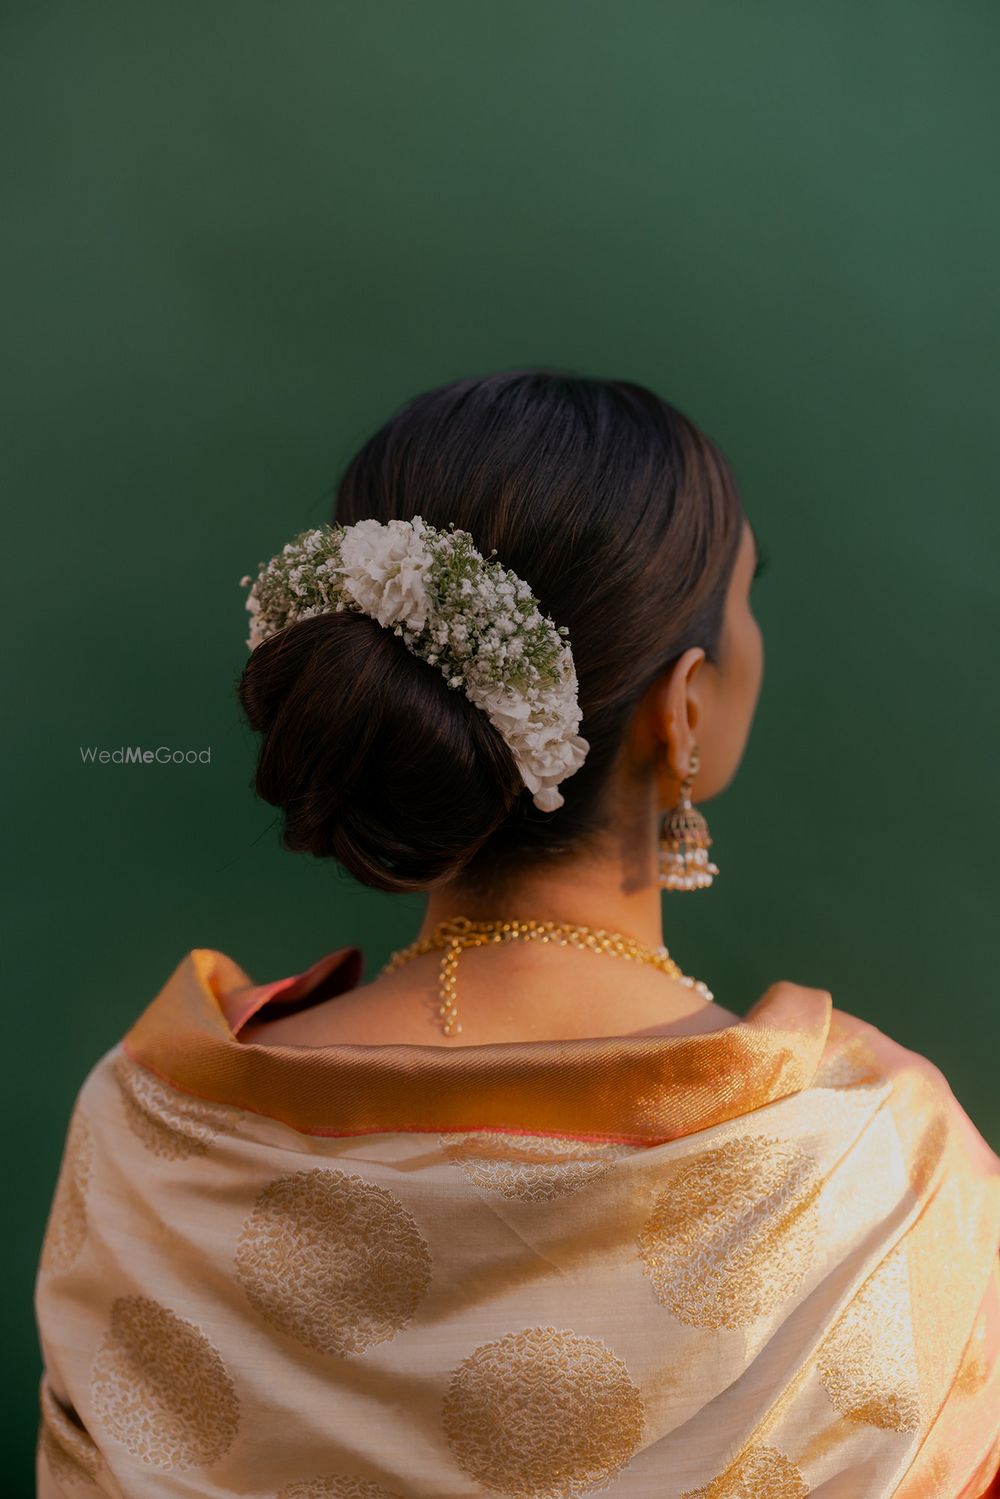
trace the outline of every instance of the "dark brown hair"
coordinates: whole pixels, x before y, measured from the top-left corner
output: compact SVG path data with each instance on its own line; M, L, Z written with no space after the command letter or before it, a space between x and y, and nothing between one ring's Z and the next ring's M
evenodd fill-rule
M422 517L432 525L466 528L480 547L527 580L545 613L568 629L580 686L581 730L591 747L583 767L560 786L566 804L551 814L536 810L500 735L460 689L451 689L438 669L411 655L399 638L364 615L345 610L295 623L253 650L240 680L239 698L251 727L262 736L255 785L261 798L284 810L283 843L288 849L333 857L365 884L391 891L427 889L456 875L491 882L507 868L568 853L602 827L609 774L635 705L652 681L693 644L717 661L725 600L742 530L743 509L731 471L721 451L673 406L641 385L530 368L461 380L419 395L390 418L351 459L336 490L335 521Z

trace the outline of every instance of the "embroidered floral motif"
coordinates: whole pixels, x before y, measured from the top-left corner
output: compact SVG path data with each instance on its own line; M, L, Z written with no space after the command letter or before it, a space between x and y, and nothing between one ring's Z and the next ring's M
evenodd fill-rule
M441 1413L449 1446L465 1472L492 1491L522 1499L569 1499L607 1487L639 1448L645 1424L644 1401L624 1362L601 1340L548 1326L514 1331L475 1349L452 1374Z
M250 1302L268 1321L305 1344L326 1353L351 1354L392 1338L407 1324L425 1294L431 1275L431 1254L415 1220L393 1193L356 1175L316 1168L280 1178L263 1188L240 1233L236 1256L236 1273Z
M78 1485L96 1486L101 1460L100 1452L93 1440L78 1421L74 1420L56 1397L45 1375L40 1384L41 1422L39 1432L41 1450L54 1478L61 1486Z
M308 1480L294 1482L282 1488L276 1499L401 1499L400 1495L375 1482L352 1476L327 1475Z
M230 1450L239 1424L239 1404L234 1384L218 1352L200 1329L149 1298L133 1295L113 1302L109 1329L96 1355L92 1367L91 1395L96 1415L107 1433L143 1462L166 1471L209 1465Z
M706 1328L742 1327L777 1307L797 1291L811 1263L817 1229L818 1166L812 1156L796 1143L753 1136L733 1140L678 1164L669 1174L639 1237L639 1253L659 1300L682 1322Z
M610 1172L617 1161L641 1148L610 1142L592 1142L489 1130L441 1136L442 1147L448 1160L461 1168L469 1180L480 1189L514 1200L544 1201L574 1194L599 1181Z
M810 1491L798 1467L784 1454L770 1446L757 1446L746 1453L734 1464L707 1486L685 1493L681 1499L805 1499Z
M71 1119L40 1258L40 1267L43 1272L65 1271L74 1263L82 1248L87 1232L86 1200L92 1171L93 1145L90 1127L82 1109L78 1103Z
M819 1375L834 1408L853 1422L892 1431L913 1432L919 1428L921 1413L914 1341L910 1318L910 1280L904 1247L894 1250L857 1293L824 1342L818 1356Z
M153 1154L169 1159L180 1159L204 1154L220 1131L233 1128L236 1117L235 1111L185 1096L169 1088L147 1070L135 1064L122 1053L114 1063L114 1075L119 1088L126 1119L131 1130Z

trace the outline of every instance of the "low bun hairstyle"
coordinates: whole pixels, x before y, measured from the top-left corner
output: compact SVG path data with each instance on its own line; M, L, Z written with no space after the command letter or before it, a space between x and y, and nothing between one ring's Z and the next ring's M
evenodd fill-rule
M257 645L244 669L241 700L250 726L262 735L255 788L265 801L285 809L283 843L288 849L336 859L360 880L383 890L421 890L452 874L490 836L513 807L523 785L507 747L488 720L463 693L449 688L441 672L411 654L399 638L364 615L347 610L300 621Z
M549 814L535 808L501 736L461 689L451 689L437 668L414 656L393 632L350 610L293 623L252 650L239 684L239 698L249 724L261 737L254 789L282 812L285 848L333 859L366 885L388 891L426 890L462 874L471 884L497 885L511 869L567 854L603 827L608 776L637 702L651 682L693 644L716 661L726 596L740 540L744 512L730 468L717 447L669 403L640 385L543 370L516 371L457 381L415 397L386 422L350 461L337 487L334 522L421 517L438 528L453 522L529 583L543 612L568 629L580 686L581 732L591 744L584 766L560 785L566 804Z

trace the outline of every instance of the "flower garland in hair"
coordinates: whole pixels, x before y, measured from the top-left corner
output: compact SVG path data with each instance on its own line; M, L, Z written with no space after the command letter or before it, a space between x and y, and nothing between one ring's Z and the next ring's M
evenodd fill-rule
M550 812L564 803L557 785L581 767L590 745L579 734L578 682L565 626L559 627L541 613L529 585L512 571L479 553L469 532L454 527L439 530L415 516L410 520L364 520L349 526L324 526L300 533L261 569L256 579L243 577L251 623L247 645L251 649L294 622L345 609L361 612L394 631L413 654L438 667L452 688L462 688L501 734L537 807Z

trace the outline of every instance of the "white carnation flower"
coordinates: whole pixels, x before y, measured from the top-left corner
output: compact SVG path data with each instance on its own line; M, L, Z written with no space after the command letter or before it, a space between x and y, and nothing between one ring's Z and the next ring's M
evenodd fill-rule
M424 629L430 606L426 582L432 559L423 538L423 529L408 522L392 521L386 525L366 520L346 529L340 544L342 586L361 610L384 626L402 623L417 631Z

